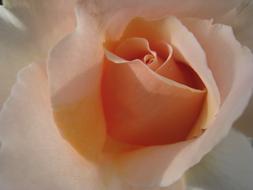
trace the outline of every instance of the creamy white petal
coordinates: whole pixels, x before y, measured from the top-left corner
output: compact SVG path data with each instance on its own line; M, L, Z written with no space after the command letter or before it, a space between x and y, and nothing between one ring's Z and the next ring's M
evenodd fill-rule
M251 0L245 1L245 4L239 9L232 25L234 26L236 35L241 42L242 44L246 45L253 50L253 24L252 20L253 14L253 1Z
M26 0L8 0L4 2L4 6L10 11L27 27L30 37L33 42L32 43L37 45L36 48L40 48L40 51L46 50L41 53L47 53L48 49L69 32L72 32L75 26L75 18L74 11L76 0L54 0L48 1Z
M34 51L26 52L25 49L32 49L26 42L28 39L27 31L25 25L12 13L7 9L1 6L0 9L0 42L1 40L0 47L0 109L2 104L8 95L10 91L11 86L15 81L17 71L25 65L29 60L33 58ZM16 45L12 44L13 41L15 41Z
M245 0L247 1L242 1L242 2L239 6L235 8L225 15L222 19L222 21L232 26L235 32L236 37L237 37L242 44L248 46L251 50L252 52L253 48L253 24L252 20L253 12L253 1L251 0ZM251 115L252 115L253 111L253 98L252 98L250 103L247 108L243 116L236 122L235 127L238 127L244 134L248 136L253 137L253 129L252 125L253 119Z
M244 0L235 8L230 11L221 18L221 21L228 24L232 26L234 30L237 37L242 44L248 46L252 51L253 49L253 24L252 20L253 12L253 1L251 0Z
M237 50L242 46L238 44L236 45L234 40L230 40L233 33L231 27L223 25L216 24L212 24L212 21L203 21L195 19L185 19L184 22L187 26L194 34L201 44L207 53L207 56L210 67L213 71L214 75L220 90L222 101L226 98L232 83L231 82L236 74L248 63L243 57L246 52L251 53L246 47L243 47L245 53L240 53L242 52ZM252 99L244 115L237 121L235 126L238 126L245 134L249 136L253 136L252 119L253 99ZM228 33L218 34L218 30L228 31ZM249 89L253 88L253 84L247 84ZM240 96L244 98L244 94L242 91ZM253 66L253 61L248 60L251 62L251 68ZM219 47L223 50L221 51L216 47ZM206 39L211 38L210 42ZM239 48L232 48L236 46ZM253 72L250 68L249 71ZM227 46L227 48L224 47Z
M253 126L252 128L253 120L252 116L253 110L253 97L252 97L250 102L247 108L242 116L236 121L235 126L236 127L247 136L251 138L253 138Z
M195 0L191 0L187 1L181 0L173 1L175 0L155 0L157 1L149 0L127 0L129 1L121 0L107 0L99 1L89 0L84 2L84 9L88 6L88 10L92 10L92 13L96 14L101 22L108 25L110 29L109 29L108 33L112 38L119 37L119 31L123 29L127 22L129 22L132 18L136 17L157 18L163 17L171 15L178 16L189 16L203 18L215 18L220 16L224 14L233 8L238 6L241 2L241 0L232 0L228 1L224 0L218 1L207 0L209 1Z
M253 149L249 141L245 136L238 132L233 129L226 138L204 158L201 162L191 169L186 173L186 182L188 190L251 190L253 187L253 183L252 179L253 173Z
M99 190L103 190L104 186L99 176L96 166L86 160L82 157L61 137L53 119L50 101L48 82L45 69L42 65L34 64L27 67L19 73L18 80L13 89L12 93L0 114L0 139L1 143L0 152L0 189L7 190L69 190L82 190L86 189Z
M128 183L125 182L127 181L122 181L119 174L118 175L117 170L114 170L116 169L110 166L112 165L106 165L110 167L103 167L104 170L103 171L105 184L107 185L107 190L187 190L186 182L185 181L185 177L180 178L180 179L171 185L169 186L163 187L158 186L160 185L153 187L145 187L135 186Z
M10 92L11 87L15 81L17 72L26 65L32 62L46 57L49 50L58 40L71 31L72 31L75 25L74 8L74 2L70 1L58 0L50 1L50 3L45 1L25 0L18 1L14 0L5 1L5 7L1 6L0 9L0 80L0 107L6 99Z

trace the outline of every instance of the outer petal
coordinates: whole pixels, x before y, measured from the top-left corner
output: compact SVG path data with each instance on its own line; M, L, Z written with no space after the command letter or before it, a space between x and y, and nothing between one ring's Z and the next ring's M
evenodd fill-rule
M45 1L27 0L12 0L4 2L5 7L0 7L0 61L0 107L10 91L10 89L16 78L17 71L19 70L27 64L45 57L52 46L67 33L73 30L75 24L74 9L74 1L54 0L49 2Z
M102 37L97 24L95 17L86 12L81 12L77 11L78 21L78 26L74 32L59 43L51 52L48 64L48 70L51 94L55 117L60 130L65 138L83 155L92 159L97 157L102 149L106 137L104 120L100 96L100 85L102 65L103 56Z
M187 1L181 0L176 1L172 0L166 0L168 1L160 0L155 1L151 0L127 0L129 1L121 0L108 0L98 1L90 0L85 2L85 7L90 7L89 9L101 16L100 19L101 22L108 24L109 28L108 34L113 38L118 37L118 31L124 28L124 25L132 19L132 18L140 16L143 17L154 18L163 17L171 15L178 16L189 16L203 18L215 18L225 14L227 12L241 3L241 0L232 0L228 1L222 0L223 1L214 0L216 1L210 0L206 1L198 0L191 0Z
M242 44L248 46L252 51L253 47L253 39L252 41L253 35L253 27L252 23L253 9L253 1L251 0L246 0L244 1L243 1L235 8L230 11L221 18L222 21L230 25L234 28L235 34Z
M125 154L119 160L119 167L123 177L130 183L141 185L148 181L150 186L159 183L163 186L169 185L181 176L187 169L195 164L219 142L228 132L233 123L239 115L240 115L247 104L252 92L251 82L253 79L253 58L251 52L246 48L241 46L233 36L231 29L229 27L217 25L212 26L211 22L205 21L203 23L195 21L195 24L189 25L189 27L207 53L207 59L216 80L222 96L222 104L219 112L216 116L215 121L208 126L206 131L202 136L195 140L174 145L157 147L152 147ZM223 73L225 69L227 73Z
M47 53L48 49L69 32L72 32L75 26L75 18L74 11L76 0L54 0L50 1L24 0L4 0L4 6L14 14L27 28L33 44L38 44L37 48L41 48L42 53Z
M86 189L103 190L104 188L98 175L97 167L78 155L63 139L59 133L54 122L50 102L50 98L48 88L48 83L44 67L34 64L20 72L18 80L13 89L11 95L0 114L0 139L1 143L0 152L0 189L5 190L58 190L81 190Z
M247 45L251 50L252 52L253 48L253 26L252 22L253 10L253 2L252 0L248 0L246 1L242 1L242 3L237 7L233 9L223 17L222 21L232 26L235 32L235 34L240 41L243 45ZM235 126L240 128L246 135L253 137L252 116L251 116L253 112L253 98L252 98L250 103L243 116L237 121Z
M202 190L216 190L220 189L225 190L249 190L253 188L252 175L253 177L253 149L248 139L237 131L232 130L226 138L197 165L188 171L186 175L188 190L195 190L197 189Z
M243 115L239 118L235 124L235 127L239 127L237 128L240 129L245 135L251 137L249 138L253 138L253 129L252 125L253 121L252 115L253 111L253 97L252 97L250 102L248 106Z
M231 81L236 73L243 68L246 62L242 61L240 63L236 63L239 57L238 56L241 52L233 48L235 45L234 41L228 39L233 35L233 33L230 27L223 25L212 25L212 21L202 21L194 19L185 19L184 23L188 26L188 28L192 31L206 51L209 64L210 67L213 72L221 93L222 101L226 98L231 87ZM239 127L247 134L253 137L252 124L252 100L245 113L242 117L235 125ZM229 34L221 33L216 32L221 29L230 33ZM251 89L253 88L253 84L248 84L248 88ZM205 39L209 38L210 36L212 40L210 42ZM225 48L224 44L227 44L229 48ZM222 47L223 51L220 51L218 47ZM218 38L224 40L214 40ZM242 92L241 96L244 96L244 93ZM209 30L205 29L209 27ZM227 54L228 56L224 56ZM252 73L251 69L249 69ZM226 70L226 72L223 71ZM250 74L253 75L253 73Z
M14 83L16 76L17 71L25 65L25 62L33 58L34 50L28 53L23 49L31 49L28 44L25 43L28 38L24 24L19 21L10 11L1 6L0 7L0 39L1 43L0 44L0 109L8 94L9 94L11 85ZM16 45L10 43L14 40ZM21 48L18 44L23 44L23 47Z

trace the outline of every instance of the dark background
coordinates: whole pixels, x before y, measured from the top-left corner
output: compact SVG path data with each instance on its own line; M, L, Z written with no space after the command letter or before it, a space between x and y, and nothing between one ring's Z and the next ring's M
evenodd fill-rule
M2 5L2 0L0 0L0 5Z

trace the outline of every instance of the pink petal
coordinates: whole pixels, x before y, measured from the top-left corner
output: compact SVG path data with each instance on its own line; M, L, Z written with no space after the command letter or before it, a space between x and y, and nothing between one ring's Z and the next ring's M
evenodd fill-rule
M48 67L49 81L54 114L59 128L64 137L84 156L91 159L96 158L101 152L106 137L104 120L100 96L100 84L103 55L102 38L98 30L96 20L88 14L79 18L78 22L79 24L75 32L74 32L59 43L52 51L49 58ZM79 14L87 14L85 13L76 13Z
M104 188L103 184L98 173L97 165L92 164L82 157L74 150L69 145L61 136L54 121L50 101L48 82L45 69L42 65L34 64L26 68L19 73L18 80L13 89L12 93L0 114L0 139L1 143L0 150L0 190L30 190L34 189L39 190L54 190L58 189L63 190L68 190L73 189L78 190L89 189L100 190Z

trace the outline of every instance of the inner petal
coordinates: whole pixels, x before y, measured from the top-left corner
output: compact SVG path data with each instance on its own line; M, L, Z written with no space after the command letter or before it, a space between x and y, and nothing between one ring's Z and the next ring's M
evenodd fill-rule
M116 49L115 47L115 54L120 57L129 61L137 59L141 59L141 60L147 55L153 56L155 60L156 58L156 52L152 51L149 46L149 42L146 39L142 38L137 38L133 37L135 38L129 38L125 40L121 43L119 45Z
M118 64L112 60L106 60L102 80L102 91L103 105L107 127L107 130L110 136L119 141L131 144L140 145L154 145L174 143L180 141L185 140L195 123L202 109L203 102L205 98L205 90L199 90L191 88L171 80L163 80L158 74L154 72L139 60L127 61L123 64Z
M107 57L105 61L104 70L102 80L102 91L103 105L107 126L107 131L112 138L125 143L137 145L153 145L173 143L180 141L185 140L192 129L201 111L206 92L204 89L204 85L200 86L196 85L193 81L197 81L202 84L201 80L197 76L186 64L175 61L173 57L173 49L169 44L163 43L156 43L161 46L155 50L161 50L157 52L152 51L147 40L143 38L129 38L124 41L115 48L113 53L106 50Z
M151 54L148 54L144 56L143 61L144 63L148 65L152 64L156 64L158 60L157 59L156 57Z
M165 78L170 79L193 88L200 89L204 89L204 86L201 80L195 72L190 68L188 64L185 64L179 61L176 61L173 55L173 50L172 46L164 42L156 42L152 41L151 46L159 52L152 51L150 47L149 41L143 38L135 37L133 38L129 38L125 40L116 47L114 51L116 55L128 61L139 60L145 64L152 70Z

